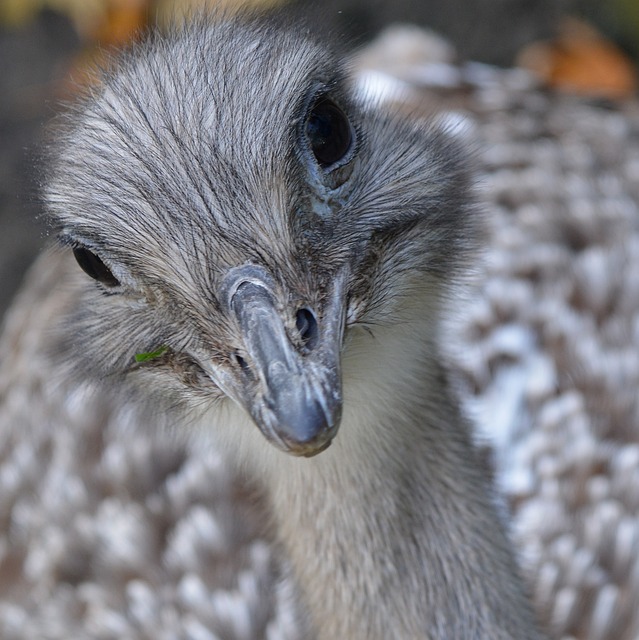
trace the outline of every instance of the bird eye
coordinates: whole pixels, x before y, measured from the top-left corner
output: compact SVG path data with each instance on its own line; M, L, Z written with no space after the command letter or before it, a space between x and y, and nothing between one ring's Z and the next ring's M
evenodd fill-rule
M92 278L110 287L114 287L120 284L110 270L97 255L85 248L81 247L74 247L73 250L74 257L83 271Z
M311 110L307 119L305 131L313 154L321 167L327 169L343 160L350 150L353 142L353 131L350 123L345 113L333 101L326 97L322 97L315 104Z

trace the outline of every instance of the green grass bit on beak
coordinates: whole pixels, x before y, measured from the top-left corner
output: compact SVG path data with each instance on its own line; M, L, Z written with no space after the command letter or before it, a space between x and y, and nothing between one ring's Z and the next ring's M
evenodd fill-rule
M168 350L168 346L162 346L154 351L149 352L139 353L135 355L135 361L138 363L142 363L147 362L156 358L164 354Z

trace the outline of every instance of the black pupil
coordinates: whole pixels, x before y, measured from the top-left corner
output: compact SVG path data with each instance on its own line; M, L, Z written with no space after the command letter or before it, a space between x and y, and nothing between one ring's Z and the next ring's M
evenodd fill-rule
M323 168L327 168L343 159L350 149L352 142L352 130L349 122L343 111L329 99L323 98L318 101L310 112L306 125L306 132L313 153L317 161Z
M108 286L117 286L119 282L108 268L97 255L82 247L73 247L73 253L77 262L84 272L92 278Z

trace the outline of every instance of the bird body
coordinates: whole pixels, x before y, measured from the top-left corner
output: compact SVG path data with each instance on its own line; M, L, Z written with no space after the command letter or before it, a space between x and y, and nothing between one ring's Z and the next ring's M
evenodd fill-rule
M433 125L405 121L359 101L351 91L337 59L301 27L280 26L259 20L221 19L211 24L203 20L152 40L123 56L78 110L52 150L51 169L44 191L50 218L63 247L81 266L65 282L73 301L51 329L60 376L86 381L146 408L171 426L213 438L264 494L301 603L300 637L359 639L540 638L487 477L441 363L441 317L447 297L475 251L481 232L480 216L469 195L470 181L463 146Z

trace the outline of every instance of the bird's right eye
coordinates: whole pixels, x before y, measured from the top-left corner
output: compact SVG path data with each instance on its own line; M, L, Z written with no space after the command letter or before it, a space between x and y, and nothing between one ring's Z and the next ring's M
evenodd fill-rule
M73 250L74 257L83 271L92 278L109 287L114 287L120 284L111 271L98 256L89 250L83 247L74 247Z

